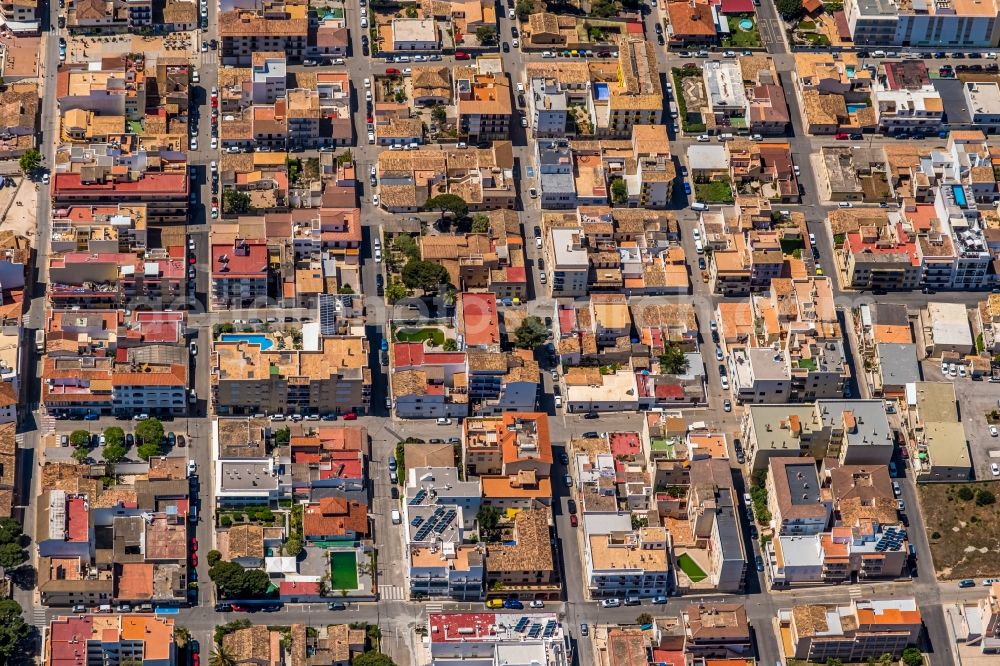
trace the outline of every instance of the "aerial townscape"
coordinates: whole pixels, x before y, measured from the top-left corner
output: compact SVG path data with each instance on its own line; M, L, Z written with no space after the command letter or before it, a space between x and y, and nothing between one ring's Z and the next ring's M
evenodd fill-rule
M1000 0L0 0L0 666L598 666L998 666L1000 652Z

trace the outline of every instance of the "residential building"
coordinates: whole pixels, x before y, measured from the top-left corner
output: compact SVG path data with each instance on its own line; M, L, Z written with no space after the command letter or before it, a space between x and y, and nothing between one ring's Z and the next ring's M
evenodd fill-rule
M115 614L111 615L73 615L54 618L45 633L44 662L46 666L91 666L96 663L112 666L123 666L128 663L138 662L151 666L174 666L179 663L176 649L174 631L174 620L168 617L148 615Z
M738 516L739 510L728 460L721 458L707 457L689 460L689 487L687 517L695 546L706 549L710 566L708 582L711 588L720 592L740 593L744 591L747 564L744 552L743 534Z
M741 427L748 463L754 471L766 469L770 458L799 455L808 455L817 460L827 457L838 458L842 464L887 464L893 455L895 438L887 417L883 400L819 399L814 404L748 405Z
M569 666L574 660L572 645L556 614L528 612L518 614L485 612L471 613L454 613L432 612L427 616L429 666L444 666L461 661L475 662L484 666L501 666L514 663L537 664L541 666ZM522 617L527 620L526 631L516 628Z
M287 4L267 13L242 8L219 12L220 59L224 65L249 66L255 53L281 51L291 61L301 60L307 46L308 34L308 19L305 5Z
M968 444L968 437L959 415L954 384L949 381L935 382L915 382L906 386L905 399L905 414L906 442L910 449L910 464L919 482L955 482L968 480L972 475L972 466Z
M893 46L912 47L935 47L946 48L959 45L975 48L986 48L996 46L1000 37L1000 27L997 20L998 8L995 2L975 3L963 3L956 6L919 8L907 5L898 5L887 0L864 2L860 0L849 0L844 6L848 29L855 45L859 47Z
M574 297L587 295L588 291L590 264L586 247L586 240L582 230L569 228L554 228L549 230L546 239L546 251L551 269L551 296L556 297Z
M215 342L211 360L211 381L213 404L218 414L257 414L312 413L325 414L366 413L370 399L371 370L368 364L367 340L359 337L322 337L316 349L278 350L272 338L255 341L236 340Z
M618 45L618 80L607 84L597 84L597 92L595 104L596 134L622 137L630 135L633 125L659 125L662 119L663 97L655 46L650 42L631 36L621 40Z
M874 225L862 225L858 232L846 234L843 251L847 285L854 289L891 290L912 290L920 285L923 272L918 258L915 240L900 223L878 227Z
M441 352L425 350L422 343L397 343L392 346L390 357L391 361L390 387L396 416L400 418L459 418L469 414L469 372L467 355L463 352Z
M479 600L483 596L485 572L483 551L466 536L467 531L473 530L481 501L482 487L479 481L461 481L456 468L421 468L411 467L406 470L406 484L404 490L403 515L410 595L449 597L465 600Z
M590 595L595 598L634 596L645 598L667 594L669 590L670 572L670 535L663 527L648 527L632 530L630 513L584 513L583 517L584 555L584 574Z
M393 18L390 23L391 35L391 50L407 52L412 51L432 51L440 48L440 41L439 27L434 19L414 18Z
M938 357L949 352L963 356L972 353L974 349L974 342L970 328L968 312L964 304L947 302L930 302L919 312L919 330L922 335L924 350L927 357Z
M897 659L908 645L917 645L922 628L922 616L914 598L894 598L890 599L856 599L847 604L807 604L780 609L778 613L778 625L783 633L787 631L793 658L814 662L823 662L829 659L837 659L847 662L878 658L887 652Z
M745 606L738 603L714 603L688 604L681 612L685 633L684 652L691 657L709 660L743 659L752 654L752 641Z
M793 457L770 457L768 463L769 468L766 483L768 494L768 507L779 535L802 534L806 535L817 534L825 530L830 520L831 512L831 503L823 497L815 461L811 458Z
M553 520L550 507L540 507L517 512L514 521L512 538L500 544L488 545L486 551L486 578L487 590L502 589L502 596L516 595L520 600L535 599L556 600L560 598L561 590L559 572L554 559L550 526Z
M510 138L510 126L513 106L509 80L503 72L485 70L485 68L461 67L453 71L455 92L454 97L460 132L471 142L506 140Z

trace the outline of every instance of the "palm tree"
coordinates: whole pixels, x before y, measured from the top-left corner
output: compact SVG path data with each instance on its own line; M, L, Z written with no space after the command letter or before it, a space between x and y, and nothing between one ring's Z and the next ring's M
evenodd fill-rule
M221 642L215 644L216 645L209 662L209 666L235 666L235 658L224 647Z

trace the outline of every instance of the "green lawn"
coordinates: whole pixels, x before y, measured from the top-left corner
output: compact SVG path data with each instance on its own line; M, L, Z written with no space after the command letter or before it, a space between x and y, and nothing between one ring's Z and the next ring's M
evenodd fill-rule
M734 200L733 192L730 183L726 180L717 180L706 183L699 183L695 184L696 201L708 203L732 203Z
M698 583L707 578L707 574L702 570L690 555L683 553L677 560L677 564L689 579L694 583Z
M728 20L730 33L724 40L724 46L740 48L752 48L761 46L761 41L756 22L750 31L744 31L738 26L743 17L730 16Z
M436 345L440 347L443 343L445 338L443 331L436 328L423 328L415 331L409 330L405 331L401 330L396 330L396 340L399 342L424 342L430 340Z

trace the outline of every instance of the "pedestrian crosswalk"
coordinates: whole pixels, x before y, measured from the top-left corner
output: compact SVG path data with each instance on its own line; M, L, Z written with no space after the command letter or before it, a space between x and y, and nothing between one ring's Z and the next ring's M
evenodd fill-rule
M428 614L433 613L439 613L444 611L444 604L440 603L429 603L424 605L424 609Z
M849 595L852 600L859 599L862 595L862 591L860 586L851 586L849 589Z
M35 605L31 611L31 624L41 630L46 629L48 625L46 607L39 605Z
M203 65L218 64L218 55L216 51L212 50L206 52L200 53L201 59L201 64Z
M379 585L379 594L380 600L389 601L396 601L405 600L405 591L401 586L393 585Z
M42 417L41 424L41 432L44 434L55 432L56 426L56 419L52 416L47 415Z

